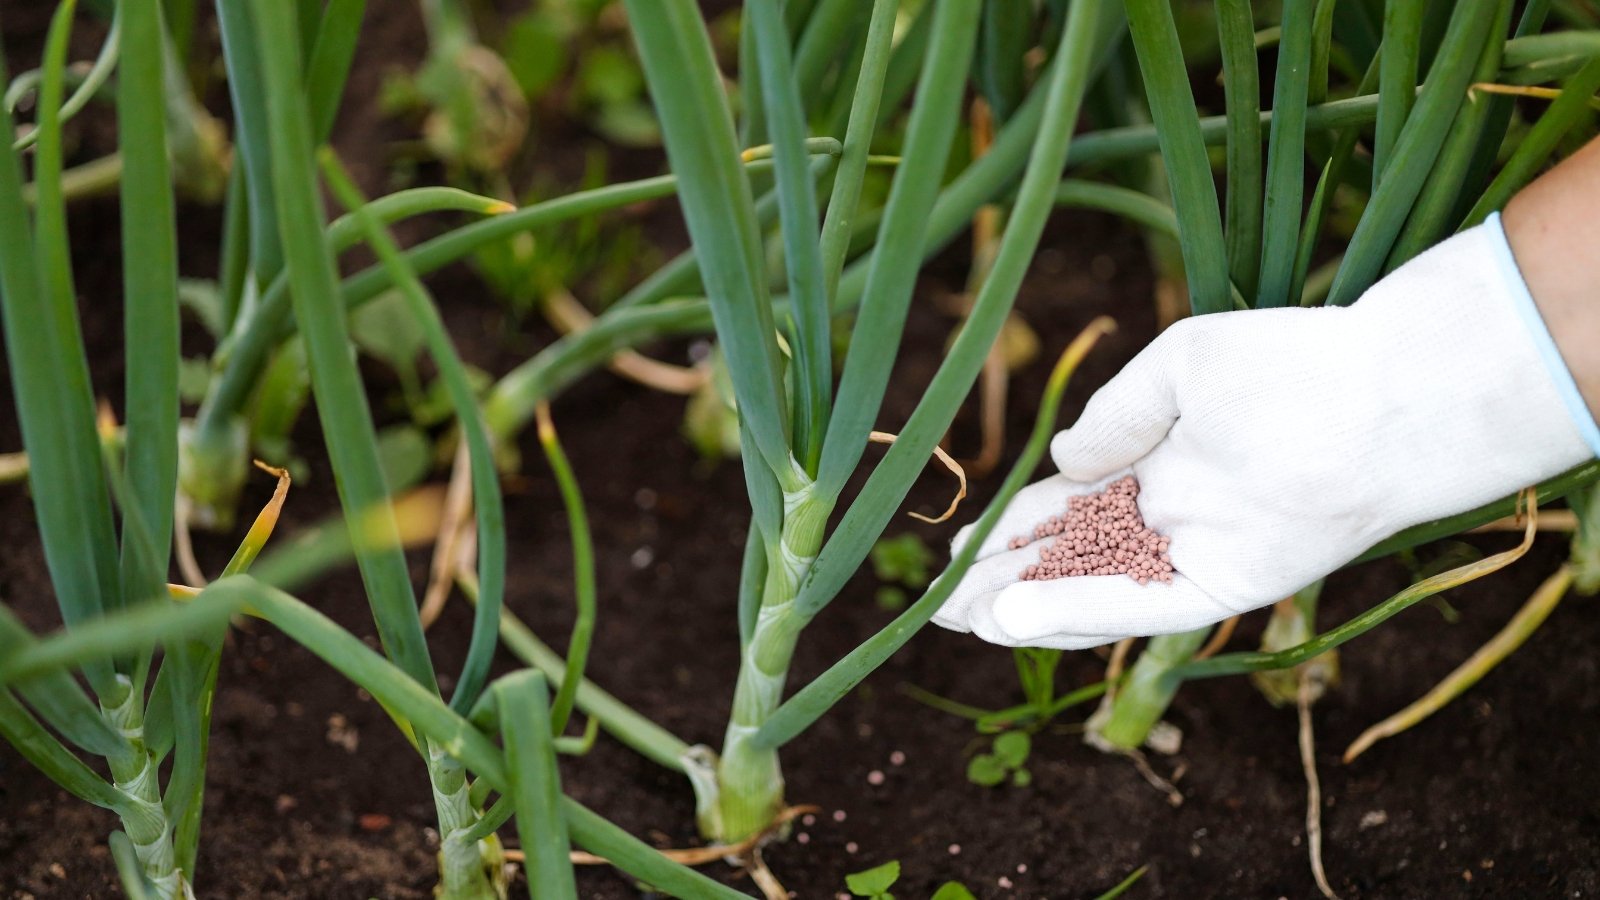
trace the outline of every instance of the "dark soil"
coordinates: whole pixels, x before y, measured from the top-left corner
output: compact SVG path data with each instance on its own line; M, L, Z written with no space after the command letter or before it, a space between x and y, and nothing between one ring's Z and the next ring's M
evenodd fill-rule
M984 747L967 722L909 700L898 688L909 683L972 705L997 708L1020 701L1011 652L930 627L785 751L790 802L818 804L823 812L765 855L776 874L800 898L833 898L849 873L895 858L904 865L899 897L925 898L945 879L963 880L979 897L1093 897L1141 865L1150 871L1128 897L1315 897L1304 841L1305 795L1293 711L1271 708L1245 678L1187 684L1169 715L1185 734L1180 754L1152 762L1186 797L1176 809L1126 761L1088 749L1074 732L1083 710L1036 738L1031 787L984 789L965 780L966 759ZM1565 555L1564 541L1548 536L1510 570L1449 595L1462 618L1454 625L1425 605L1397 618L1342 651L1343 682L1315 708L1327 872L1342 897L1581 897L1600 891L1600 730L1599 620L1583 599L1564 604L1534 639L1459 702L1347 766L1338 757L1359 731L1421 694L1493 633ZM434 876L431 800L423 767L377 705L313 656L260 622L237 628L223 662L211 744L205 831L198 881L203 897L430 897ZM719 743L736 671L735 585L748 508L737 463L705 464L678 435L683 403L598 372L560 397L553 411L585 489L599 552L601 607L591 677L689 742ZM1052 355L1096 314L1113 314L1122 328L1093 353L1071 388L1064 421L1153 335L1152 286L1140 240L1111 218L1063 212L1054 220L1017 306ZM0 897L97 897L117 894L105 840L114 818L69 798L0 746ZM510 605L550 643L564 642L571 618L569 547L559 501L530 434L521 440L525 475L509 484ZM592 753L563 767L569 793L660 847L696 844L689 786L603 737ZM121 364L115 203L99 200L71 210L86 335L99 393L119 403ZM938 300L965 277L966 249L954 247L925 273L880 427L897 429L937 365L953 322ZM537 326L509 333L502 312L467 271L455 268L431 280L463 352L472 363L501 374L552 337ZM39 632L58 625L25 489L0 490L0 596ZM803 636L792 681L801 684L888 621L863 573ZM1332 577L1324 594L1324 624L1344 620L1407 583L1402 567L1383 561ZM313 415L297 436L313 470L291 493L281 534L317 520L335 505ZM375 644L358 577L344 572L304 592L305 599ZM212 275L216 210L183 209L185 274ZM1015 456L1049 365L1041 358L1013 379L1007 448ZM457 601L430 634L443 681L461 664L471 611ZM630 881L605 867L584 870L579 891L586 899L639 897ZM387 125L371 120L373 138L343 132L347 157L370 158L364 178L378 183ZM930 513L947 502L949 477L931 468L906 505ZM1062 661L1062 689L1100 679L1104 664L1094 653L1074 653ZM386 64L410 65L421 51L411 24L376 45ZM970 457L978 444L970 409L951 437L955 454ZM960 520L972 518L1004 473L976 479ZM218 571L233 536L202 539L201 563ZM21 447L6 381L0 451ZM916 530L938 549L955 529L898 520L891 531ZM1253 646L1263 614L1243 625L1233 647ZM374 90L380 65L367 59L358 77ZM375 398L396 390L384 373L372 372ZM266 499L266 480L253 485L245 507ZM747 890L749 882L715 865L708 870ZM683 346L654 348L662 358L683 360ZM1476 542L1497 549L1510 537Z

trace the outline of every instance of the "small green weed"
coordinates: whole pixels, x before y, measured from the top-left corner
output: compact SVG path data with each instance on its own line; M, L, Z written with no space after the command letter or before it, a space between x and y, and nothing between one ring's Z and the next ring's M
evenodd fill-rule
M986 787L994 787L1008 781L1015 786L1022 787L1031 784L1032 776L1025 765L1031 753L1031 738L1025 731L1009 731L998 735L994 738L990 752L977 755L968 763L967 778L974 784Z
M932 566L937 562L936 556L918 534L906 532L893 537L880 539L873 546L870 557L875 575L883 583L875 592L876 605L886 610L897 611L904 608L908 599L908 590L920 591L930 583Z
M897 860L892 860L877 867L846 875L846 885L852 895L873 900L895 900L889 890L898 880L901 874L901 863Z

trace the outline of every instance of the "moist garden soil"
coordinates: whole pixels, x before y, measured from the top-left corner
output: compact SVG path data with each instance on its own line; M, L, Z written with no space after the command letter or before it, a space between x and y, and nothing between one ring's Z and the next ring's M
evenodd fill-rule
M1150 868L1128 897L1306 898L1316 894L1307 863L1304 790L1294 710L1272 708L1243 677L1186 684L1168 716L1185 736L1179 753L1150 762L1184 794L1176 807L1128 762L1084 746L1078 709L1035 738L1029 787L979 788L964 777L968 759L988 746L965 721L907 698L905 684L991 709L1020 701L1011 652L930 626L784 752L789 801L821 809L764 856L781 881L801 898L833 898L847 874L896 858L904 867L898 897L925 898L944 880L962 880L980 897L1093 897L1142 865ZM1600 661L1600 620L1586 599L1569 599L1526 646L1464 697L1421 725L1344 766L1339 753L1365 727L1413 700L1490 637L1565 555L1565 541L1546 535L1511 569L1448 594L1460 621L1423 605L1342 649L1343 680L1315 709L1326 870L1342 897L1583 897L1600 893ZM434 883L433 811L423 765L373 700L264 622L236 627L224 657L214 713L199 884L200 896L428 898ZM599 372L561 395L553 411L589 503L599 558L600 609L590 676L688 741L719 745L737 666L735 589L748 508L737 462L707 463L678 435L684 403ZM1111 314L1122 327L1096 349L1072 383L1063 422L1155 333L1151 278L1138 235L1110 218L1063 211L1053 220L1016 308L1038 332L1046 354L1013 378L1007 420L1008 458L1021 446L1052 357L1094 315ZM117 896L106 840L115 818L69 797L0 745L0 898ZM520 439L523 473L508 479L509 605L549 642L564 644L573 612L566 519L530 433ZM603 737L589 755L563 763L566 790L657 847L696 845L688 784ZM115 201L83 202L70 211L84 325L98 393L119 404L122 359ZM957 245L924 272L880 428L899 427L933 372L954 322L943 300L964 281L968 253ZM554 338L542 325L514 329L471 273L458 266L431 279L453 334L468 361L499 375ZM58 625L26 487L0 488L0 595L38 632ZM791 682L809 679L893 617L873 602L877 582L864 571L801 638ZM1386 560L1332 576L1324 593L1324 627L1382 600L1410 580L1401 565ZM291 489L280 536L332 514L336 503L311 410L296 435L311 472ZM368 189L382 187L386 144L404 132L349 103L340 148L361 163ZM327 578L302 596L376 647L358 576L349 571ZM373 23L384 59L360 61L353 97L373 97L385 66L412 66L423 50L414 27ZM212 275L218 211L183 208L184 274ZM429 634L446 687L468 644L471 608L457 599ZM583 898L632 898L641 890L607 866L581 872ZM935 513L948 501L950 477L931 466L905 508ZM1105 662L1093 653L1073 653L1061 665L1061 689L1100 679ZM668 250L684 240L671 204L639 212ZM375 367L367 372L379 419L397 420L395 381ZM40 39L6 6L13 71ZM0 397L0 451L21 448L8 378ZM958 523L930 527L901 516L889 532L915 531L940 553ZM997 487L1005 470L977 479L957 521L971 520ZM968 409L950 437L958 458L976 454L979 433ZM218 571L236 536L200 536L201 565ZM1244 623L1230 646L1253 647L1265 614ZM750 881L717 864L705 870L754 894ZM245 514L269 494L264 477L247 491ZM1486 552L1514 542L1505 534L1473 539ZM651 348L664 359L684 360L684 345ZM412 554L415 580L426 579L426 554Z

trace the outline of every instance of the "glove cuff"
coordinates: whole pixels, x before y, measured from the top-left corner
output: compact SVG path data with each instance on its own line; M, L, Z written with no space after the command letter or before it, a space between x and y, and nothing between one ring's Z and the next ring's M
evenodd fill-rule
M1579 433L1594 454L1600 457L1600 430L1558 348L1529 290L1506 237L1500 213L1496 212L1488 217L1481 227L1487 237L1497 266L1519 319L1523 322L1560 397Z

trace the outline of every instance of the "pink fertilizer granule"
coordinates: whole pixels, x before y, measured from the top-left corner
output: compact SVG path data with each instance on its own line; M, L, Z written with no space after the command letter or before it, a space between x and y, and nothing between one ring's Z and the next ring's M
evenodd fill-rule
M1173 570L1168 552L1169 539L1146 526L1137 507L1138 482L1130 475L1108 485L1102 492L1071 497L1065 515L1053 516L1035 527L1032 537L1016 536L1009 543L1010 550L1022 549L1037 540L1052 536L1056 539L1041 548L1039 562L1023 569L1021 580L1047 580L1086 575L1128 575L1142 585L1152 581L1171 582Z

